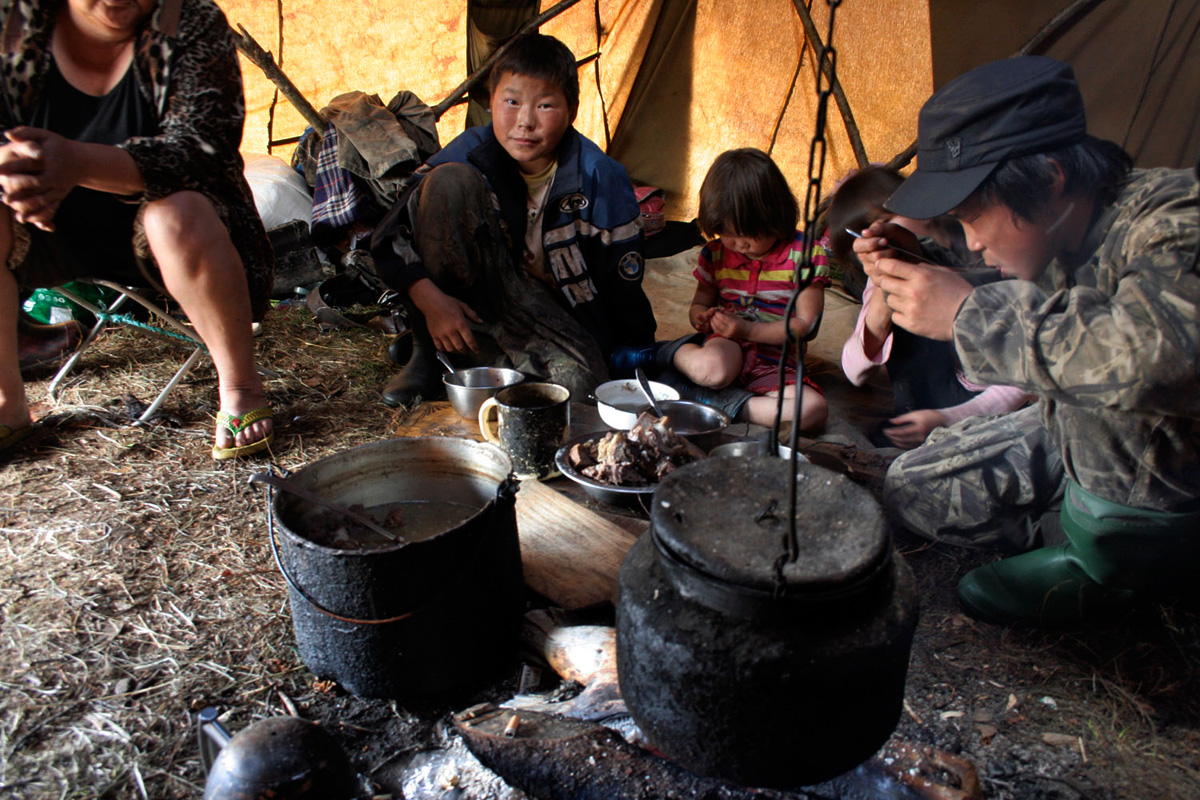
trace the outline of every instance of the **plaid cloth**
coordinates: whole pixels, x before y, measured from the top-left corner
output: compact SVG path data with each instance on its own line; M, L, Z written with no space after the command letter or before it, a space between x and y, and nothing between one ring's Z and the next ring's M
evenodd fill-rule
M325 241L327 237L335 237L340 230L375 212L375 205L371 192L360 184L354 175L338 165L338 131L332 123L327 123L318 155L313 194L314 198L312 230L314 238Z

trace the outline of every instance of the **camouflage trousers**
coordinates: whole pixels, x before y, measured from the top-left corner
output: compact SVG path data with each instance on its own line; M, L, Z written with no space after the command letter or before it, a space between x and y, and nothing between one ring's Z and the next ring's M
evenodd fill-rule
M896 458L886 476L883 502L890 521L927 538L970 547L992 547L1020 552L1041 544L1056 544L1062 536L1058 519L1067 479L1060 455L1041 421L1039 404L1009 414L970 418L951 427L935 429L923 445Z
M605 359L594 339L545 286L514 264L507 237L496 212L496 201L481 173L466 164L448 163L433 169L423 180L410 201L414 245L433 281L445 292L465 302L485 321L471 324L481 351L474 359L477 365L507 367L567 386L574 400L582 400L608 377Z

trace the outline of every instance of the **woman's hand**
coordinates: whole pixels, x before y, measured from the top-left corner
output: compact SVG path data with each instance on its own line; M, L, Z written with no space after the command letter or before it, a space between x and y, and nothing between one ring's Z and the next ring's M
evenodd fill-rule
M7 141L0 145L0 189L3 193L3 202L12 209L17 222L32 224L46 231L54 230L53 219L63 198L77 185L76 142L42 129L23 126L8 130L5 135Z
M884 427L883 432L895 446L904 449L912 449L922 444L931 432L936 428L945 426L946 418L940 411L933 409L924 409L907 413L888 420L894 427Z

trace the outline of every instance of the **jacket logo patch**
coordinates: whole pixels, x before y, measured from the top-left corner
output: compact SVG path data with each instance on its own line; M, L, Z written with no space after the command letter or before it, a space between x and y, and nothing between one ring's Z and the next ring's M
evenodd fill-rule
M637 280L642 276L644 262L641 253L635 251L631 251L622 256L618 264L618 273L624 278L628 280Z
M578 211L588 207L589 203L588 199L584 195L576 193L565 197L560 202L560 210L567 213Z

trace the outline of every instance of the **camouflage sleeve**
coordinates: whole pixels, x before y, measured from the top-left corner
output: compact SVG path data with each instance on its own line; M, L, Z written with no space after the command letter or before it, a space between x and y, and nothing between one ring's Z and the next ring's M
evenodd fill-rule
M976 288L961 307L954 326L954 341L967 377L977 383L1015 385L1037 395L1078 407L1200 418L1200 381L1197 322L1200 305L1200 277L1195 273L1194 256L1198 241L1196 182L1186 172L1187 178L1159 190L1152 208L1145 197L1124 196L1117 218L1092 258L1096 288L1080 285L1048 294L1027 281L1005 281Z

